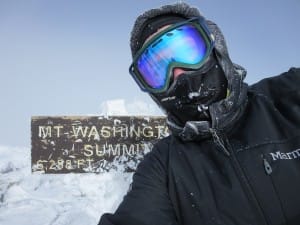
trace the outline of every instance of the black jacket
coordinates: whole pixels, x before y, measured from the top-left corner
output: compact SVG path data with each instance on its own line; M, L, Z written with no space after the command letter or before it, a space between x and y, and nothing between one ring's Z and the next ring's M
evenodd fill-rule
M293 68L279 76L265 79L247 88L247 99L242 116L240 116L232 129L226 131L221 129L213 132L211 136L201 140L182 141L179 137L172 135L160 141L140 164L133 178L133 182L130 190L117 210L114 214L104 214L101 218L99 225L228 225L300 225L300 69Z

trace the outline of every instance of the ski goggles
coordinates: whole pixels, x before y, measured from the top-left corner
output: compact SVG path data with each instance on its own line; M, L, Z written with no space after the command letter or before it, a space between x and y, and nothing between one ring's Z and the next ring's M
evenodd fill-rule
M173 73L173 69L177 67L189 69L198 69L201 67L212 51L214 44L214 37L207 27L203 17L197 17L171 26L153 37L138 51L133 60L133 62L128 70L142 90L151 93L161 93L167 91Z

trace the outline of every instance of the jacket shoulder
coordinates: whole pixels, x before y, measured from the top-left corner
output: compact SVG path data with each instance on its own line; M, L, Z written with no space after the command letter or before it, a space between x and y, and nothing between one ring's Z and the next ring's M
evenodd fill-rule
M276 112L280 114L280 118L285 118L289 123L291 127L299 127L300 121L299 113L300 109L300 88L299 90L300 82L300 68L291 68L290 70L277 76L264 79L251 87L249 90L250 99L258 104L260 104L259 107L261 111L261 107L265 107L264 111L266 114L266 108L268 105L269 109L269 113L264 116L269 116L272 114L274 118Z
M257 94L261 94L267 96L265 97L274 98L280 98L283 96L287 97L287 96L299 91L300 79L300 68L296 68L292 67L288 71L276 76L266 78L254 84L249 87L249 91Z

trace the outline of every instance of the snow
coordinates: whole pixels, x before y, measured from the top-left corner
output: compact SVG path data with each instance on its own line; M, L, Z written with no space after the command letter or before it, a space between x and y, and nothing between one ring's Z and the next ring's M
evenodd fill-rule
M108 212L114 212L117 207L128 190L132 177L132 173L113 172L94 174L43 174L31 173L30 147L20 147L0 146L0 225L10 225L14 224L23 225L68 225L97 224L102 214ZM128 104L123 100L115 100L102 103L102 115L159 115L154 106L148 105L140 101L136 101Z
M156 106L151 104L148 104L140 100L136 100L127 103L124 99L117 99L113 100L107 101L101 104L101 108L100 109L101 115L109 116L120 115L118 116L123 115L129 116L127 115L149 116L158 116L156 115L163 116L162 112L158 110Z

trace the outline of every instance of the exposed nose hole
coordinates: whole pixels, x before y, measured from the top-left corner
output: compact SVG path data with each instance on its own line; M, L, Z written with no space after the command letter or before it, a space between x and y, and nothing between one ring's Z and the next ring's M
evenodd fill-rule
M178 78L179 76L185 72L182 68L174 68L173 70L173 74L174 80Z

